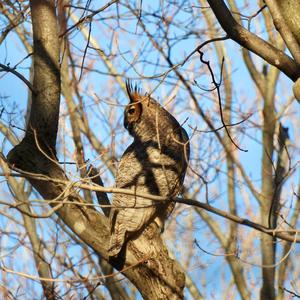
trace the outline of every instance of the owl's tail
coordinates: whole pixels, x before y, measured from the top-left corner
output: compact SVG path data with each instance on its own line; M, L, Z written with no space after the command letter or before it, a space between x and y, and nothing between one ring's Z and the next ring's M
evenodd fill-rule
M115 230L112 233L110 240L110 246L108 250L109 254L109 256L117 256L121 250L125 242L125 236L126 230L120 226L116 226Z

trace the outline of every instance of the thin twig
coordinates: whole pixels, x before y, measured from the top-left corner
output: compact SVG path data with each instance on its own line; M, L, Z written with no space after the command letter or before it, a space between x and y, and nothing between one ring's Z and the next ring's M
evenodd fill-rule
M77 27L82 23L86 21L87 21L91 22L93 17L99 13L103 11L107 8L113 4L118 2L120 0L115 0L108 2L108 3L99 9L94 11L90 14L82 18L80 18L80 20L63 32L59 37L62 37L71 31L75 28ZM87 10L85 7L84 10Z
M78 188L109 193L114 193L130 195L156 201L171 201L191 206L195 206L206 210L210 212L232 221L237 223L248 227L253 228L259 231L280 239L292 242L300 243L300 239L298 237L295 241L295 235L299 231L292 229L294 230L286 230L270 229L263 225L238 216L229 212L224 211L207 203L200 202L196 200L190 199L184 199L177 197L171 198L160 196L144 193L137 193L136 191L125 189L109 187L94 186L87 184L76 182L73 183L74 188ZM55 183L70 184L69 180L61 180L53 178L40 174L36 174L20 170L11 166L11 168L19 172L25 177L33 178L39 180L51 182ZM6 176L10 176L12 174L3 174ZM133 209L137 209L134 206Z
M222 75L219 83L217 83L215 78L214 73L210 65L210 62L203 59L204 54L202 51L198 50L199 55L200 53L200 58L201 62L205 64L208 68L211 75L212 81L212 82L216 88L218 97L219 106L221 121L226 132L230 140L234 145L235 147L244 152L248 152L248 150L244 149L243 149L237 145L231 136L229 132L228 127L225 123L224 117L223 114L222 103L221 98L220 87L222 80ZM221 71L221 75L224 63L224 57L222 60Z
M4 65L0 63L0 67L2 68L2 70L0 69L0 72L4 70L4 71L9 72L15 75L20 79L26 84L33 94L37 94L36 93L34 89L32 84L21 74L14 69L16 68L11 68L8 66Z
M122 270L115 272L111 274L93 277L86 277L75 279L66 279L46 278L32 275L21 272L19 272L9 269L4 266L0 266L0 269L4 272L10 273L13 274L26 278L34 280L44 281L51 282L62 282L73 283L87 281L98 281L105 278L114 277L135 267L141 264L146 262L149 258L143 258L136 263L132 265L123 268Z

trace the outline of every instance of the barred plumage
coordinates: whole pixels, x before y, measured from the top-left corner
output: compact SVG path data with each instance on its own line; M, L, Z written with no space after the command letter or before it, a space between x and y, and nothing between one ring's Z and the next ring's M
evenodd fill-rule
M124 126L134 138L133 142L126 150L123 155L119 164L116 181L116 187L121 188L130 189L139 193L144 193L165 196L176 196L181 190L186 171L189 155L189 146L187 133L180 125L175 118L153 99L148 95L141 95L140 90L127 82L126 85L130 102L125 109L124 116ZM111 257L118 255L124 244L130 237L131 234L141 231L154 220L162 225L175 206L172 202L165 204L132 195L114 194L113 199L113 207L110 213L111 236L109 253Z

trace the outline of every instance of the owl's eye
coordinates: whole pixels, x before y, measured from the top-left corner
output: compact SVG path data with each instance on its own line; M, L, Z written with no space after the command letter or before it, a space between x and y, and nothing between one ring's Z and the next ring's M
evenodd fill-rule
M132 107L128 110L128 114L131 115L133 115L135 113L135 109L136 108Z

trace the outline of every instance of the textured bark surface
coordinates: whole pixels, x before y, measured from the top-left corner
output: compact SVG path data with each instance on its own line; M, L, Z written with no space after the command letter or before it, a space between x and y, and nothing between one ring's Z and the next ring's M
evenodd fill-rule
M300 7L300 1L298 0L287 0L283 1L281 0L277 0L278 5L280 8L282 14L286 22L290 28L297 40L299 45L300 45L300 13L299 15Z
M84 207L77 204L63 204L63 201L80 202L85 202L72 188L71 184L66 184L67 177L57 162L55 154L55 150L59 112L60 88L59 53L59 45L57 23L54 1L33 1L31 4L34 46L34 80L33 84L35 92L32 98L32 106L26 133L22 142L11 150L8 155L8 160L11 166L24 172L29 172L28 179L38 192L46 199L54 199L62 201L61 205L53 204L58 215L69 228L78 235L81 240L92 248L105 260L109 260L107 250L109 245L110 235L108 218L91 207ZM183 299L183 290L185 282L185 276L177 262L170 258L160 234L160 230L155 224L151 224L144 233L133 241L129 243L124 256L110 263L118 270L125 270L121 272L135 285L145 299Z

